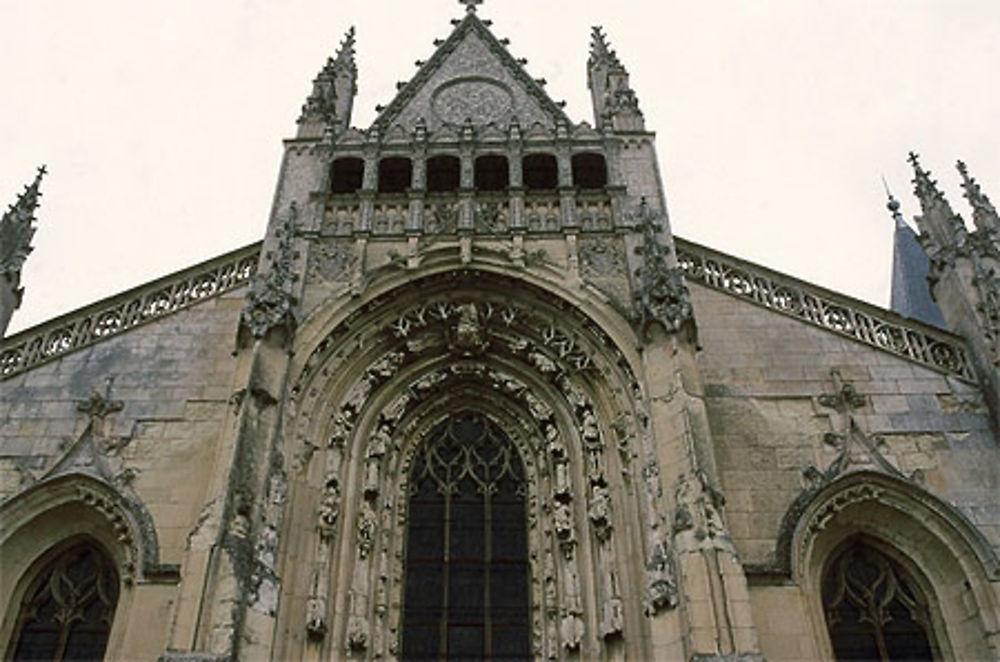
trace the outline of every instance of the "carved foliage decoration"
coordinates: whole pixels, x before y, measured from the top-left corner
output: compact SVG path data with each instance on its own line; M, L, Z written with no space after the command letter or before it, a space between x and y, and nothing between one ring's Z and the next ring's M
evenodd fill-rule
M678 332L685 324L693 328L693 309L689 292L685 283L683 270L670 264L670 249L659 242L657 235L661 229L655 215L643 198L638 215L638 221L643 231L642 263L637 272L636 311L635 316L643 328L654 322L658 323L669 333Z
M241 317L241 336L248 334L255 339L262 339L273 329L280 329L284 331L286 342L294 333L297 322L294 313L294 307L297 301L291 289L298 277L293 264L297 256L293 245L298 213L297 205L292 201L287 215L276 232L277 246L265 256L269 262L264 272L256 276L246 296L246 301Z

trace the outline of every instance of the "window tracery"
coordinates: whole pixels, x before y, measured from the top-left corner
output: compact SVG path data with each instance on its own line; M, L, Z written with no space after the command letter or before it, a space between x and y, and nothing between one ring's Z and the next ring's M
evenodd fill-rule
M21 604L12 642L10 658L15 661L103 659L119 594L119 581L118 574L107 556L92 544L83 544L74 547L58 556L44 568L28 589Z
M497 426L478 414L467 413L451 418L438 428L414 459L409 492L409 517L402 640L402 659L503 658L530 658L530 616L524 472L516 451Z
M900 565L874 548L858 541L838 556L826 571L822 589L823 605L834 654L837 660L938 660L933 641L933 634L928 603L916 583Z

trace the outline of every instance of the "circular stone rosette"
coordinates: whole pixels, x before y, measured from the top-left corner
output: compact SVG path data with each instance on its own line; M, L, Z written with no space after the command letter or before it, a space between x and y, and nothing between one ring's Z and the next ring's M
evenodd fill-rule
M444 123L455 125L464 124L468 118L476 126L494 122L506 116L513 106L513 95L507 86L495 80L479 77L466 77L452 80L438 87L432 96L432 109L436 116Z

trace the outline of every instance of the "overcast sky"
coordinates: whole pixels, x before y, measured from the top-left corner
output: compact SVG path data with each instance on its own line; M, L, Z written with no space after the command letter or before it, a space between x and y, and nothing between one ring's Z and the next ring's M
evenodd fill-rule
M585 67L591 25L602 24L630 74L649 128L655 132L674 233L880 305L887 304L892 230L879 177L884 174L910 218L916 211L905 153L914 148L968 220L953 162L962 157L995 201L1000 202L1000 2L994 0L625 0L487 0L479 10L535 77L545 77L553 99L567 101L570 118L592 122ZM48 164L34 252L24 268L25 302L13 319L12 332L259 239L264 232L285 136L290 137L312 79L351 24L357 26L359 83L353 123L365 129L374 117L374 106L390 102L397 81L408 79L465 9L453 0L1 0L0 204L9 205L40 163Z

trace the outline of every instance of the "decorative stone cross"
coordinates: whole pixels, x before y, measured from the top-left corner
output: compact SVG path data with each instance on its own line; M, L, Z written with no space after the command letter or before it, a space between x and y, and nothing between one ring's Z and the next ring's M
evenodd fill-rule
M459 0L460 4L466 5L467 11L470 12L476 12L476 6L482 4L483 0Z

